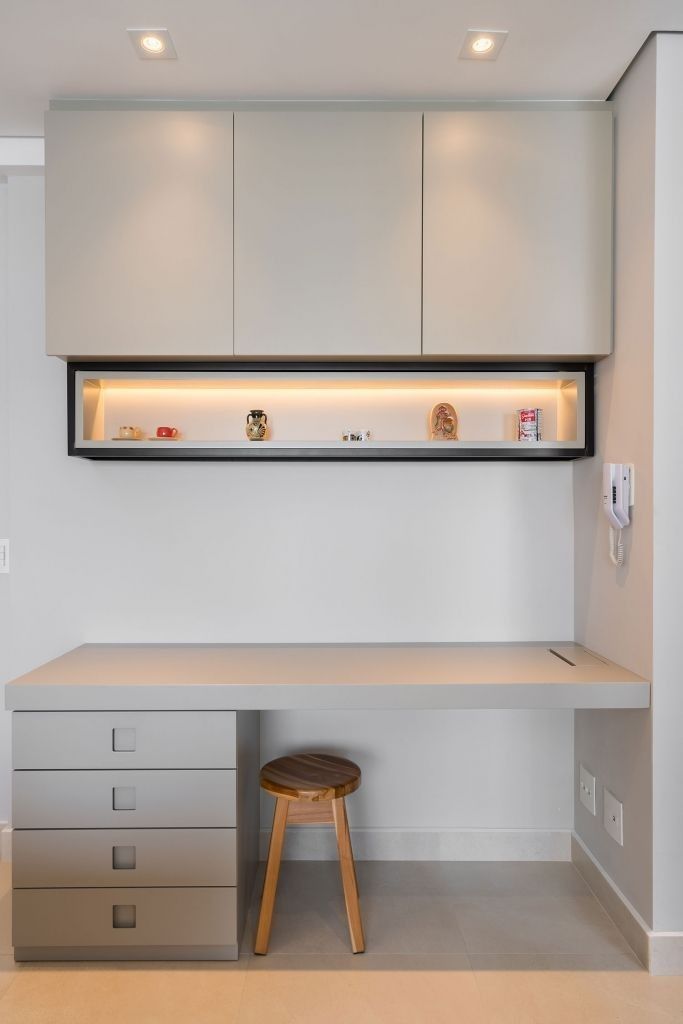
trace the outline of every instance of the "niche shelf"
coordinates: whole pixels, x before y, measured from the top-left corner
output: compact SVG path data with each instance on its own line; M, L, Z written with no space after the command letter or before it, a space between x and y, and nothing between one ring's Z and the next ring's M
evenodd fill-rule
M572 459L593 455L593 365L589 364L308 363L230 363L91 363L71 362L68 367L68 454L92 459L219 460L252 459L383 460L545 460ZM450 402L459 418L458 441L430 441L430 412L437 402ZM516 440L516 409L528 407L543 409L542 441ZM268 416L268 433L262 442L247 441L244 431L249 409L264 409ZM342 441L343 431L371 431L371 441ZM156 440L157 426L173 426L179 431L177 439ZM139 427L139 440L118 439L120 426Z

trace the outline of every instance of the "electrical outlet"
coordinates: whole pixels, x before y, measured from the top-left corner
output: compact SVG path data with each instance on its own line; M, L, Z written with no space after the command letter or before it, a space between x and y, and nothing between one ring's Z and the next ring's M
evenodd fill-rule
M619 845L623 846L623 805L607 788L603 788L603 823L605 828L608 833Z
M584 765L580 763L579 782L579 790L580 800L583 805L592 815L596 815L595 777L587 771Z
M9 539L2 539L0 542L0 573L9 573L10 557L10 544Z

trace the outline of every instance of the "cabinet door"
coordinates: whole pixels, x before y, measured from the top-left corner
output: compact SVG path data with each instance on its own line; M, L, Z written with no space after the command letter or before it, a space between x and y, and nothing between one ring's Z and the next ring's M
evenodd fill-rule
M416 113L352 112L240 112L235 115L235 354L241 356L404 356L420 354L421 169L421 115Z
M529 111L471 111L426 114L424 126L424 293L423 354L486 357L595 357L611 351L612 118L611 111Z
M232 113L191 111L50 111L46 120L46 227L47 353L64 356L160 357L232 355Z

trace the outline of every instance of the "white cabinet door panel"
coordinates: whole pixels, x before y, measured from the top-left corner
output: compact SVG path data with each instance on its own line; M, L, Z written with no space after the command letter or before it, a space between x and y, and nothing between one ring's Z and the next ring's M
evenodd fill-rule
M46 116L46 252L47 354L89 357L232 356L232 328L232 113L223 111L140 111L50 111Z
M611 349L612 211L612 116L609 110L588 111L491 110L426 113L424 125L424 279L423 354L483 357L588 357L608 354Z
M420 355L421 165L421 114L395 112L238 112L235 116L235 355L280 357L413 356Z

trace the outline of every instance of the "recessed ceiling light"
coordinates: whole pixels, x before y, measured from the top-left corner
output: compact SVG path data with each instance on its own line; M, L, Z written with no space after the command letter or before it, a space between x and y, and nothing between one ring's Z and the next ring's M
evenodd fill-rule
M165 42L157 36L152 35L142 36L140 43L143 49L144 49L150 53L157 54L163 52L165 49ZM479 42L474 44L474 48L476 49L481 41L477 41Z
M459 59L486 60L496 60L509 32L505 30L468 30L464 43L459 55Z
M177 59L177 54L170 35L167 29L147 29L128 29L129 38L136 52L141 59L150 59L154 60L165 59Z

